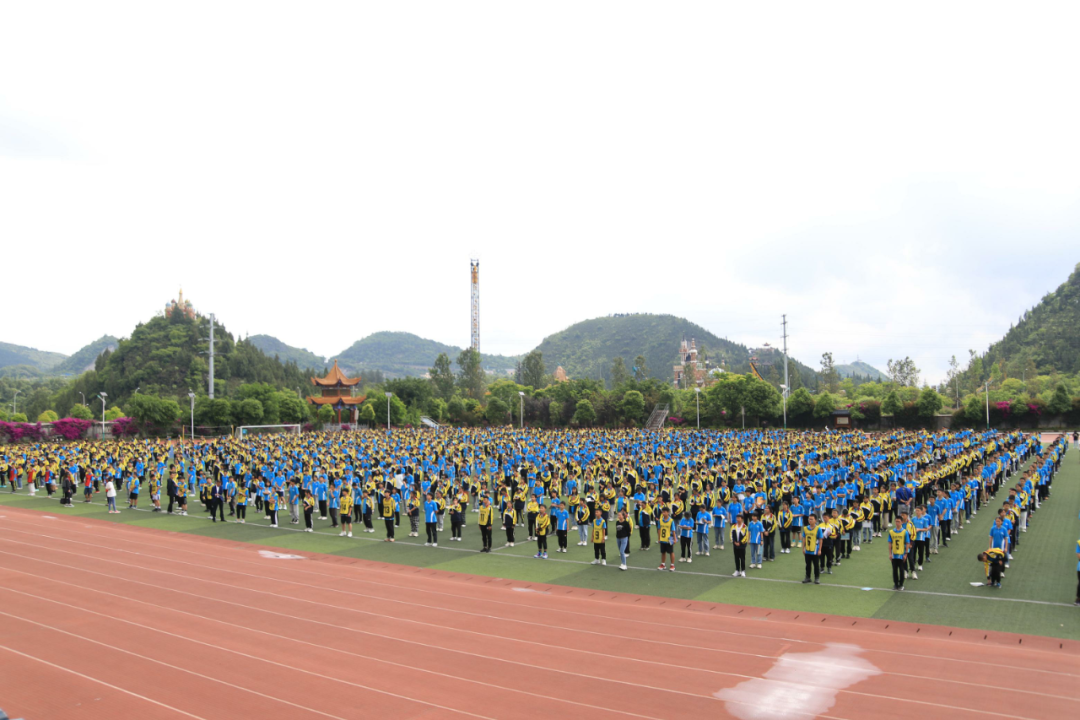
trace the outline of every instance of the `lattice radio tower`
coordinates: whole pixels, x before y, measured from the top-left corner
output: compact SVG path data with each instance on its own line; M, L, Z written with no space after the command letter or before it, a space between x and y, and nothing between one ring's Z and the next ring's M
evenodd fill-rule
M478 353L480 352L479 298L479 260L470 260L471 280L471 348Z

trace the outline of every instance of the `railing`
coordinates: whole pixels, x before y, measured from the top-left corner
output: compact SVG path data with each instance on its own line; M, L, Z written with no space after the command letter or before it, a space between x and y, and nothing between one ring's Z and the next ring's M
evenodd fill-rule
M665 403L656 405L645 424L645 429L651 431L658 431L662 426L670 411L669 404Z

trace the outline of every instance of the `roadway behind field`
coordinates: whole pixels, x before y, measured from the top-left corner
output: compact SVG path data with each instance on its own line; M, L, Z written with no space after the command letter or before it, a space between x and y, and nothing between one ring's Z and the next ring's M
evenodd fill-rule
M271 529L251 507L247 525L211 523L195 502L190 503L192 514L187 517L126 511L118 515L106 515L102 501L65 510L54 501L0 493L0 515L4 505L44 510L57 515L71 515L251 543L493 577L592 589L806 612L814 612L1080 639L1080 609L1072 606L1075 588L1075 544L1080 528L1080 456L1074 448L1066 454L1049 502L1036 514L1000 590L969 585L983 579L983 569L974 556L987 546L987 534L1002 494L925 567L918 580L909 580L903 594L891 591L891 572L881 538L854 555L830 576L822 575L822 586L802 586L803 563L797 548L759 570L749 570L745 579L731 578L734 563L730 548L689 564L677 563L678 572L657 572L658 547L647 553L631 552L629 572L619 572L614 540L608 541L608 567L591 567L592 547L576 547L576 532L571 533L569 554L551 553L548 561L534 559L535 543L524 541L524 529L518 528L515 548L501 548L502 532L495 530L496 551L488 556L476 552L480 545L474 514L468 514L464 542L449 542L449 522L437 548L423 548L423 538L407 538L407 526L399 527L397 544L382 543L383 530L379 523L374 534L354 532L355 538L339 538L326 521L316 521L316 533L301 533L286 520L280 529Z

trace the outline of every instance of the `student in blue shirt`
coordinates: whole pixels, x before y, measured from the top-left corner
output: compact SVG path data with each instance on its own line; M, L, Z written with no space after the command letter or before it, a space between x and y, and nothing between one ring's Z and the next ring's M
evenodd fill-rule
M432 496L429 492L425 497L424 508L424 516L427 542L425 542L425 546L437 547L438 543L437 527L438 513L439 508L438 503L434 501Z
M680 542L680 562L692 562L691 543L694 527L694 521L692 520L689 512L684 512L678 523L678 530Z
M756 568L761 569L763 560L762 555L762 547L763 543L764 527L761 521L760 515L755 514L750 521L748 525L750 557L750 569Z
M558 543L557 552L567 552L567 539L569 524L569 514L566 508L565 502L560 501L551 514L554 521Z
M727 509L724 505L718 502L714 507L712 512L713 516L714 543L720 550L724 550L724 531L728 523Z
M697 549L696 553L698 556L702 555L709 556L709 531L712 525L712 514L702 506L697 515L695 526L695 535L697 542Z
M796 548L802 548L802 530L804 523L804 519L807 514L799 499L795 497L794 503L790 508L792 519L791 528L792 526L792 534L798 539Z

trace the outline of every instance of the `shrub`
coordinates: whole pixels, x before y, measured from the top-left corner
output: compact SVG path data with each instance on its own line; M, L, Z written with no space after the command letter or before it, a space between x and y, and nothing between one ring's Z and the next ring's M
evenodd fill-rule
M53 429L56 434L69 441L74 441L83 438L86 432L92 424L90 420L75 418L66 418L57 420L53 422ZM76 407L84 407L80 405Z

